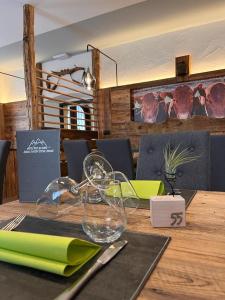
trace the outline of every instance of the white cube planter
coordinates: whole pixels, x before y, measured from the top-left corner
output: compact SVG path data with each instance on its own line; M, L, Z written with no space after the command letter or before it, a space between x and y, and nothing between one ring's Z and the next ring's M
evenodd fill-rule
M153 197L150 200L150 209L151 223L153 227L181 227L186 225L185 216L185 199L179 195L171 196L173 195L167 195L163 196L159 196Z

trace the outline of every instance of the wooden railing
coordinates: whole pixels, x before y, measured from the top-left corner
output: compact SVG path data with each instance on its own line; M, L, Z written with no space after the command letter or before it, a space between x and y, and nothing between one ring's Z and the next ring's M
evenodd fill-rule
M38 128L59 128L67 130L83 131L95 133L94 136L97 137L99 127L98 118L98 110L95 92L91 93L87 92L80 81L69 79L64 76L59 76L53 73L48 72L37 67L36 69L37 95L37 108ZM53 77L54 81L49 80Z

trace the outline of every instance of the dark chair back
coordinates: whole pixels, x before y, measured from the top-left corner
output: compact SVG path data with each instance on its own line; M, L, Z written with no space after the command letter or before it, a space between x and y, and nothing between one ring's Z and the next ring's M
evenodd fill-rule
M96 140L96 144L99 151L101 151L112 166L113 170L122 172L126 175L128 179L134 179L134 169L132 153L130 141L129 139L104 139L102 140Z
M165 134L160 134L146 135L141 137L139 153L139 158L137 164L137 173L136 178L146 180L164 180L164 162L163 151L166 145L170 144L172 148L177 146L180 144L182 148L188 148L193 156L197 155L201 156L197 160L183 165L177 168L177 174L176 185L175 187L183 189L190 189L207 190L209 189L210 175L210 138L208 132L198 131L194 132L173 133Z
M3 198L3 187L5 175L6 165L10 149L11 142L9 141L4 140L0 140L0 204L2 204Z
M225 191L225 135L212 135L210 136L211 146L211 185L210 189L214 191Z
M83 173L83 161L86 156L91 152L91 150L89 146L88 141L84 140L64 140L63 143L64 150L67 161L68 175L69 177L73 179L77 182L81 182Z

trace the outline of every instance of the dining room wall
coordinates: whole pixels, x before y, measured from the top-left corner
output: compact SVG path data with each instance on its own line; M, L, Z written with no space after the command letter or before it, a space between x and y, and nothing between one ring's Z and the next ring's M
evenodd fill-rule
M132 121L132 111L130 95L130 90L135 87L143 86L147 87L153 85L155 80L160 82L167 78L173 78L176 83L175 74L175 57L186 55L190 55L191 60L190 67L190 74L197 78L199 73L217 70L225 69L225 34L224 30L225 24L225 20L207 24L193 27L188 23L186 29L176 30L159 35L145 38L141 37L137 40L128 42L125 40L120 45L116 45L112 47L104 48L104 52L116 60L118 64L118 87L116 87L115 80L115 65L108 59L101 56L100 71L101 76L99 96L100 105L104 106L110 113L106 115L102 114L103 121L101 130L105 133L104 138L119 137L130 137L134 149L138 149L139 141L141 135L149 133L158 133L179 131L200 130L207 130L213 134L225 133L225 119L214 119L200 116L196 116L188 120L170 119L161 124L155 124L141 123Z
M180 30L176 30L155 36L147 37L140 36L138 40L128 42L125 40L120 44L110 47L104 47L104 52L113 58L118 62L118 78L119 86L129 84L149 81L171 77L175 77L175 66L174 61L176 56L191 55L191 74L221 69L225 69L225 62L224 58L225 54L225 20L222 21L216 22L199 26L191 27L191 24L184 24L190 28ZM100 87L103 88L115 86L115 64L110 60L101 55L100 58L101 74Z
M225 134L225 118L213 118L206 116L193 116L187 119L169 118L162 123L153 123L153 124L141 122L135 122L133 119L133 104L131 100L131 90L133 89L144 88L164 84L170 82L171 84L176 82L176 77L174 77L169 79L152 81L110 88L100 89L98 92L98 98L99 104L102 108L100 128L104 138L130 138L133 150L138 152L140 137L145 134L149 134L160 133L188 131L205 130L210 132L210 134ZM190 81L191 79L200 80L202 77L209 78L213 75L225 74L225 69L215 72L208 72L189 76Z

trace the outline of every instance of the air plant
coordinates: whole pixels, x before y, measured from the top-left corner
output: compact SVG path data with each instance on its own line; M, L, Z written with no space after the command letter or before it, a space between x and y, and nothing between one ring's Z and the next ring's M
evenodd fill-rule
M176 195L173 187L173 183L175 183L176 179L176 171L178 166L189 163L199 158L198 154L195 156L191 155L190 150L187 148L180 150L180 143L176 148L172 149L171 150L171 145L167 144L163 152L165 164L165 178L169 184L172 191L172 195Z

